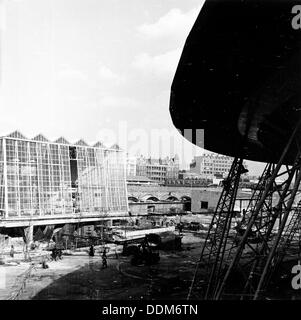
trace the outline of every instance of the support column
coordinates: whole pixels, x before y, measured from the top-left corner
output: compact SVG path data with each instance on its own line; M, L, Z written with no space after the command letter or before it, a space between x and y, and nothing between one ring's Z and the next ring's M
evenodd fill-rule
M5 201L5 213L4 217L7 218L8 218L8 185L7 168L7 161L6 144L6 140L4 137L3 142L3 153L4 167L3 166L4 171L3 173L4 179L4 183Z
M32 226L26 227L24 229L24 239L26 243L31 244L33 241L33 228L35 228L31 225Z
M108 227L112 227L113 225L113 220L107 220L106 224L107 226Z
M31 225L32 226L25 227L24 230L24 238L23 236L24 242L24 247L23 252L24 250L24 256L25 260L28 260L30 258L29 254L29 250L30 246L33 241L33 228L35 228Z

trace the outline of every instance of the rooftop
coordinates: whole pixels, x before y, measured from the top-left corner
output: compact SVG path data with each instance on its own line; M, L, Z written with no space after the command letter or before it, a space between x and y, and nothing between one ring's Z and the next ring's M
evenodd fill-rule
M82 146L87 147L100 148L110 150L122 150L119 146L118 144L115 144L110 147L106 147L103 143L99 141L91 145L89 145L85 140L81 139L74 143L70 143L66 138L62 137L60 137L54 141L51 141L41 134L39 134L32 138L28 138L23 135L20 131L17 130L9 134L0 137L3 138L9 138L27 141L35 141L47 143L57 144L61 144L75 146Z
M157 182L145 176L128 176L127 179L127 181L143 182L148 182L157 183Z

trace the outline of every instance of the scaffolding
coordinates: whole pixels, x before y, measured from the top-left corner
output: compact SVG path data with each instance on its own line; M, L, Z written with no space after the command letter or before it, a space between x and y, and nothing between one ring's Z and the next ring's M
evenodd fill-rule
M211 222L201 253L201 256L195 270L195 275L192 282L187 299L191 299L192 292L195 282L199 266L200 263L205 270L203 279L198 281L203 282L203 288L205 283L207 288L203 297L208 298L211 294L211 292L216 285L220 275L225 253L233 216L235 202L241 174L245 173L246 171L243 166L243 159L235 158L232 164L228 177L223 182L224 187Z
M299 241L301 222L300 215L301 205L300 201L296 201L296 196L299 191L301 176L301 150L298 139L301 122L298 122L277 163L267 165L254 191L248 207L240 224L235 227L236 235L230 233L233 210L230 205L235 199L236 195L235 188L240 175L238 159L234 160L228 179L232 184L225 184L202 251L200 260L197 266L189 293L188 298L190 298L194 284L198 282L198 268L203 267L201 274L202 279L209 279L209 281L200 280L201 298L217 300L224 298L235 297L245 298L254 300L263 298L273 277L284 259L292 243L297 236ZM286 157L290 148L295 148L295 161L290 165L286 165ZM280 177L284 178L282 183L276 183ZM237 282L234 286L232 282L235 277Z

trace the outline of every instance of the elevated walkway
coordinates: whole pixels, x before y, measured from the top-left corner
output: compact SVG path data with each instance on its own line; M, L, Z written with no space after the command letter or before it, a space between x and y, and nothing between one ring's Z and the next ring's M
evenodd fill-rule
M5 218L5 217L0 218L0 228L24 227L31 226L36 226L51 225L71 223L86 222L92 222L108 220L117 219L125 219L129 217L128 212L124 211L120 212L100 213L99 212L95 213L91 212L76 213L67 215L54 214L47 216L10 217Z

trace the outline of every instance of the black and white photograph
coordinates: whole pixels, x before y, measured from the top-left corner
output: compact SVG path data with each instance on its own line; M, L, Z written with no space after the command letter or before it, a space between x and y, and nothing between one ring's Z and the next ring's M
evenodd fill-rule
M0 300L69 300L92 301L98 319L148 317L201 316L202 303L221 300L239 304L255 300L265 301L301 300L301 0L0 0Z

